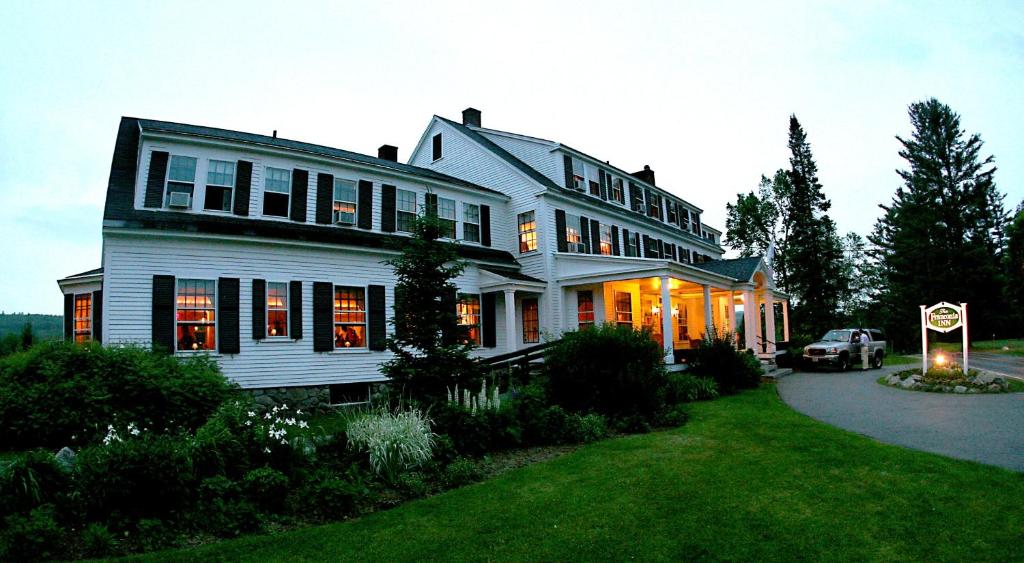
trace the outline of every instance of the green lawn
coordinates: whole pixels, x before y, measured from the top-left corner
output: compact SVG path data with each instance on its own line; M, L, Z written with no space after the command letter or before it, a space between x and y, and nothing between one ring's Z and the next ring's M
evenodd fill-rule
M896 354L891 354L886 356L885 357L885 364L889 366L906 365L920 364L921 360L920 357Z
M149 558L175 560L241 559L254 561L335 560L668 560L693 559L774 560L1024 560L1024 474L886 445L812 421L783 405L771 386L692 407L692 420L681 429L603 441L552 461L515 470L488 481L348 522L273 535L244 538L195 549L152 554Z
M980 340L969 343L972 351L993 352L1014 355L1024 356L1024 339L1005 339L1001 340ZM962 352L962 344L958 342L952 343L935 342L929 344L930 350L943 350L949 352ZM1009 350L1002 350L1005 346Z

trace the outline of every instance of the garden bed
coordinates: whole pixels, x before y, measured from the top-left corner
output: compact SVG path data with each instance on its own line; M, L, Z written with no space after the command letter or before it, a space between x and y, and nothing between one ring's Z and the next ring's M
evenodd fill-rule
M989 373L976 370L970 370L966 373L953 367L947 368L932 368L923 376L920 368L905 370L877 378L877 382L884 385L907 390L943 393L968 394L1002 393L1013 392L1024 392L1024 382L1015 379L999 377Z

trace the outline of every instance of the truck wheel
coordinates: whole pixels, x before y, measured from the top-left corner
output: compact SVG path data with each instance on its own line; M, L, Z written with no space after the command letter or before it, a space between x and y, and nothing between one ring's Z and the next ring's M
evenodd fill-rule
M873 364L874 369L879 369L883 367L884 361L884 355L881 353L876 353Z
M849 370L850 366L850 361L848 355L844 353L840 355L838 367L839 371L844 372Z

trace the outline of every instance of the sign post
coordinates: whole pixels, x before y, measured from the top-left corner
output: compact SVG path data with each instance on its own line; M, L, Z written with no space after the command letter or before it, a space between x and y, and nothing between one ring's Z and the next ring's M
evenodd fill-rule
M964 373L967 374L969 369L968 354L968 349L969 345L968 341L967 318L967 303L960 303L962 323L963 324L962 333L963 361L963 369Z
M945 333L962 327L963 331L962 341L963 345L964 372L967 373L969 365L967 311L967 304L961 302L959 306L946 302L941 302L930 307L921 305L922 347L922 373L926 373L928 364L927 335L927 329Z
M926 314L926 306L922 305L920 306L921 312L921 331L922 353L922 376L927 373L928 363L927 331Z

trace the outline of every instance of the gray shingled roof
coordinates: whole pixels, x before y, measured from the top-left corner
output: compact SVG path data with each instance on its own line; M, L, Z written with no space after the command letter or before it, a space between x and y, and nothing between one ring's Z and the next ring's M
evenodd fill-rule
M522 273L515 270L482 266L481 269L491 273L511 279L519 281L538 283L544 284L545 282L539 279Z
M218 139L237 142L262 145L336 158L379 167L483 191L507 197L506 194L429 169L378 158L345 150L269 136L223 129L147 119L138 119L141 128L145 131L174 133Z
M726 276L744 282L749 281L753 276L762 259L759 255L753 257L718 260L697 264L693 264L694 267L710 272Z
M103 268L101 267L68 276L63 279L68 279L81 277L85 277L103 273Z

